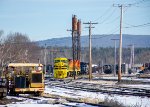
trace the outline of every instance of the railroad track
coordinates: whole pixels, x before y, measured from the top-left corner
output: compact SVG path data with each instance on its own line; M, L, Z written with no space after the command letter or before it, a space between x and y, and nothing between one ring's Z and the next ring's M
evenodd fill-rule
M25 98L25 100L31 99L32 100L35 102L35 100L38 100L39 101L38 104L51 104L55 105L55 103L57 107L57 103L58 104L70 107L70 106L73 107L79 107L81 103L81 107L83 103L86 105L84 106L89 106L90 105L92 107L106 107L99 104L91 103L87 102L81 102L80 99L76 98L72 98L66 97L66 98L62 96L57 95L49 96L35 97L31 95L20 95L16 97L14 96L12 97L18 99L18 97L23 98ZM62 102L61 100L58 99L66 99L64 101L66 102ZM77 105L74 104L75 102L76 104ZM53 102L50 102L51 101Z
M55 83L49 84L49 86L52 86L62 88L76 90L78 90L90 92L98 92L112 94L126 95L139 96L143 96L150 97L150 89L138 88L133 88L120 86L114 85L102 85L90 83L74 82L70 82L66 83L62 82L57 82Z
M16 96L12 96L12 97L17 99L20 98L30 99L35 100L41 100L41 98L39 97L37 97L29 95L20 95ZM11 96L10 95L10 97L11 97Z

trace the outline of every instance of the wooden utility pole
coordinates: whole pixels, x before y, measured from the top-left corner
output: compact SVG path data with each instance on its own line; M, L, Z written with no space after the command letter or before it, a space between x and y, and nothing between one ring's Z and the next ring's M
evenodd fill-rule
M91 28L95 28L91 26L94 24L99 24L97 23L92 23L91 21L87 23L82 23L84 24L88 24L90 26L85 28L89 28L89 82L92 78L92 56L91 47L92 47L91 44L92 46L91 39Z
M121 71L122 57L122 27L123 13L123 6L122 5L118 7L122 8L121 9L120 23L120 39L119 52L119 63L118 76L118 82L122 81L121 80Z
M119 50L119 58L118 71L118 82L122 81L121 80L121 71L122 57L122 27L123 13L123 5L119 5L119 3L117 6L113 5L115 7L120 7L121 11L119 12L121 12L120 19L120 37Z
M131 50L130 63L132 69L134 65L134 44L132 44L127 46L130 46Z
M115 47L114 54L114 73L113 71L115 77L116 75L116 41L120 39L110 39L114 41L114 49Z
M46 47L47 47L45 43L45 47L44 52L45 53L44 57L44 61L45 67L44 65L45 68L44 70L45 72L46 75L46 69L47 61L46 56L47 58L47 51Z
M65 51L54 49L52 46L50 51L49 51L51 54L51 65L54 66L54 59L55 59L58 52L63 52Z
M123 15L123 7L128 7L131 5L126 6L121 4L122 5L117 4L117 7L119 7L121 9L120 13L121 11L120 15L121 13L120 18L120 38L119 51L119 63L118 76L118 82L122 81L121 80L121 71L122 57L122 29ZM116 7L115 5L112 6Z

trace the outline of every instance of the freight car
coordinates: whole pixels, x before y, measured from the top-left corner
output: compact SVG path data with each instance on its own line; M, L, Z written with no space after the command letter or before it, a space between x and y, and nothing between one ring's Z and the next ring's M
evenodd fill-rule
M128 73L128 65L126 64L121 64L121 73L126 74ZM118 74L118 69L119 69L117 64L116 67L116 74Z
M104 65L103 68L104 73L107 74L111 74L113 70L113 66L111 65Z
M6 69L5 74L7 81L7 90L9 95L27 94L41 95L44 91L44 78L42 68L43 65L42 64L32 63L12 63L8 64L8 65Z
M89 67L88 66L89 64L85 62L80 62L80 67L81 71L80 74L88 74L88 69Z

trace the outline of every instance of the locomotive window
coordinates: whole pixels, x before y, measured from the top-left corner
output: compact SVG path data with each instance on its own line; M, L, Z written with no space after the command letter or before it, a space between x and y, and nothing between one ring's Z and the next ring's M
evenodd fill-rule
M42 74L40 73L38 74L32 74L32 82L35 83L42 83Z
M67 63L67 60L61 60L61 62Z
M55 60L55 64L56 63L60 62L60 60Z

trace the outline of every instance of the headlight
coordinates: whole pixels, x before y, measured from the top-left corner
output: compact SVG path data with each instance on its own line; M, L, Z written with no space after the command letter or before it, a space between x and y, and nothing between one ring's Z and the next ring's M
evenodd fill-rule
M39 72L41 69L42 71L42 67L38 67Z

